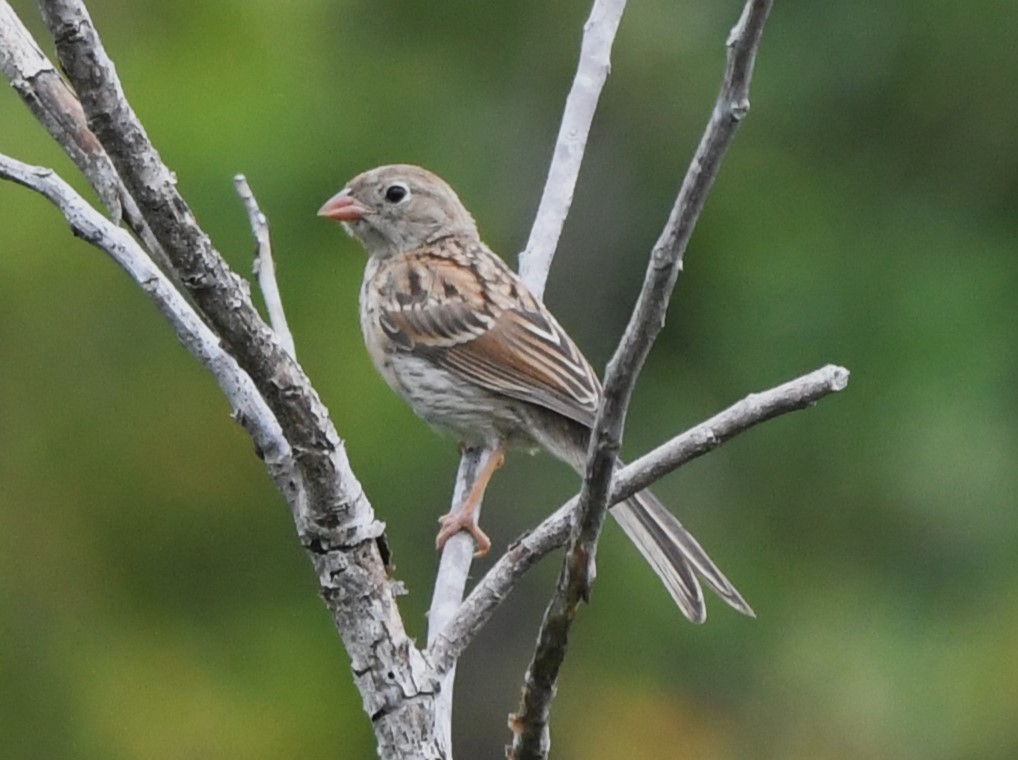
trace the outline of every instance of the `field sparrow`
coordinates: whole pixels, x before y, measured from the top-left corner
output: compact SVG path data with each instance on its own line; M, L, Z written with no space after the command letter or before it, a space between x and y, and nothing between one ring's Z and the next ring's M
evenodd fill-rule
M482 554L491 543L477 525L474 511L506 445L540 446L583 474L588 440L602 391L597 377L584 356L540 300L535 297L517 275L482 242L473 219L449 185L430 172L413 165L382 166L358 175L320 208L319 215L339 222L362 243L369 256L360 293L360 321L368 351L383 379L430 425L453 434L464 444L485 444L498 452L478 478L462 512L441 518L438 546L461 529L471 532ZM647 490L612 508L612 514L649 563L685 615L694 622L702 622L707 614L698 576L736 610L752 616L752 609L678 520Z

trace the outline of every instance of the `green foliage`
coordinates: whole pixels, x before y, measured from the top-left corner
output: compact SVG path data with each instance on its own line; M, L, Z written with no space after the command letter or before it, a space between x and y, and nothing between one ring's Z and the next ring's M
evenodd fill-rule
M626 450L636 454L746 394L832 361L852 369L846 393L746 435L658 488L756 608L755 623L715 604L703 629L686 625L616 529L607 529L593 603L579 622L552 729L559 758L1012 758L1018 750L1015 630L1018 620L1018 426L1018 327L1012 296L1018 277L1018 108L1011 3L977 0L971 3L778 3L765 34L752 94L753 110L732 148L690 248L673 306L630 415ZM372 757L372 736L286 511L216 388L133 285L97 253L73 238L53 208L20 188L0 184L0 756L13 758ZM413 161L434 169L457 187L490 243L512 261L525 242L575 61L587 3L252 2L185 4L96 0L89 4L135 107L219 249L245 273L253 245L230 177L245 171L272 223L280 279L302 361L328 404L374 506L390 528L399 573L412 591L401 607L420 637L436 561L430 545L455 469L456 448L419 424L375 375L361 346L355 308L362 252L313 212L354 173L382 162ZM575 205L548 288L548 302L598 366L608 359L719 83L725 38L739 4L637 2L624 18ZM555 567L552 561L524 584L461 664L456 738L459 757L497 755ZM499 549L572 492L576 480L552 461L516 454L490 488L483 522ZM49 166L86 188L10 90L0 95L0 151ZM44 40L32 3L13 4Z

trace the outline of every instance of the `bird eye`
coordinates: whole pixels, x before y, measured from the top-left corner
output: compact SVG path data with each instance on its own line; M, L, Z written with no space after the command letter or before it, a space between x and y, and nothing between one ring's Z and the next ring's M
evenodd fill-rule
M389 203L398 203L408 197L410 193L409 189L404 183L395 183L386 188L384 196Z

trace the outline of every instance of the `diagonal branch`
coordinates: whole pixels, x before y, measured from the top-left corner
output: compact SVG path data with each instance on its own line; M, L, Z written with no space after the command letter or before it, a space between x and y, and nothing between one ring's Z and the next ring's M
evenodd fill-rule
M246 283L229 269L177 190L175 177L162 161L128 101L113 66L83 4L77 0L41 0L41 10L54 38L63 68L78 93L91 129L100 141L191 296L228 351L250 375L280 423L288 439L301 453L298 462L308 484L313 523L301 527L326 543L344 545L366 539L364 528L372 522L369 506L356 483L346 478L345 452L325 409L300 366L291 358L253 306Z
M749 107L748 90L759 42L773 0L749 0L727 41L728 53L722 86L712 114L687 173L666 226L652 252L642 291L620 344L606 371L604 394L591 438L586 475L580 494L577 521L555 593L542 622L537 648L528 668L519 711L513 720L514 736L512 758L546 758L550 744L547 721L560 667L566 652L568 634L580 602L588 599L595 574L596 547L607 509L612 474L618 458L626 412L636 379L663 323L670 297L682 265L683 255L723 157Z
M149 255L170 278L179 286L173 269L130 195L126 191L107 153L87 124L84 112L77 96L64 80L6 1L0 0L0 68L15 90L36 118L87 178L114 222L120 222L121 216L144 243Z
M422 657L405 634L393 600L393 593L383 565L369 560L377 551L374 541L366 541L347 554L306 546L319 577L320 587L349 652L356 682L368 711L392 709L394 715L374 721L380 747L394 748L389 757L417 757L416 751L428 741L428 731L415 739L405 737L407 721L417 726L430 716L431 700L437 688ZM90 206L50 169L30 166L0 154L0 175L42 194L61 210L76 235L109 254L145 292L174 329L181 342L213 375L234 408L234 416L250 434L275 483L290 504L296 523L306 522L308 507L307 490L290 444L250 378L221 345L219 339L198 316L187 301L127 232L116 226Z
M56 140L87 177L114 221L119 221L122 212L119 189L119 180L108 157L96 137L87 126L85 116L77 97L36 43L30 33L5 0L0 0L0 68L12 86L37 119Z
M221 346L218 339L194 311L186 300L129 234L104 217L85 201L63 180L50 169L26 164L0 153L0 177L16 182L44 196L60 210L77 236L108 254L144 292L170 324L182 344L213 376L231 404L234 416L251 436L273 479L291 504L302 504L304 486L293 460L293 453L276 420L253 385L250 378Z
M321 402L304 373L254 309L246 283L228 268L176 189L175 177L161 161L126 99L114 68L82 3L75 0L40 0L43 14L55 39L63 67L80 97L88 127L112 161L127 190L123 196L134 201L185 290L221 344L253 382L290 445L307 498L293 503L299 537L318 575L322 595L351 658L356 683L363 696L365 710L374 717L373 726L381 753L393 757L414 756L424 746L440 752L430 722L436 685L404 629L387 572L383 524L376 521L367 498L349 466L346 451ZM405 725L423 727L418 735L408 738Z
M830 365L771 389L747 397L707 420L666 442L615 473L608 502L613 505L648 487L665 475L720 446L729 440L753 427L783 414L812 407L820 400L847 387L849 376L848 369ZM440 676L447 671L487 622L524 574L544 556L567 543L579 497L574 497L511 547L478 583L438 638L432 642L426 654Z

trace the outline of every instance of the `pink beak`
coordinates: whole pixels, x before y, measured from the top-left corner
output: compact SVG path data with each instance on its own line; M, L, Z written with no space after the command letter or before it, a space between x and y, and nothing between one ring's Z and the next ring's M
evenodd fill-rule
M344 189L329 199L317 212L318 216L341 222L354 222L360 220L371 211L361 204Z

